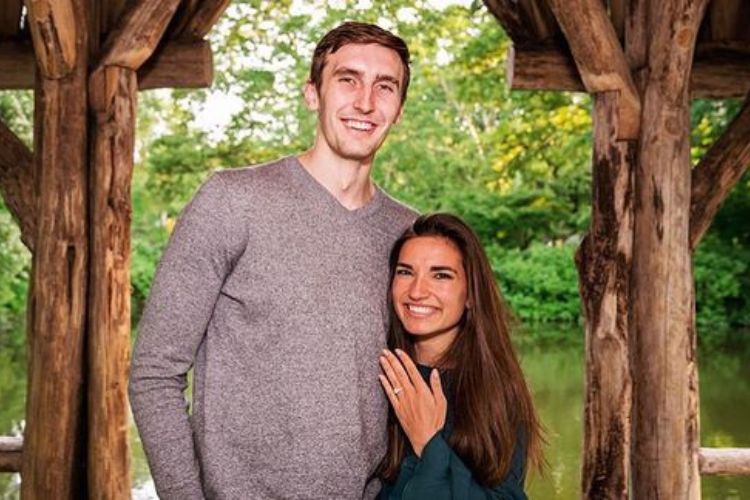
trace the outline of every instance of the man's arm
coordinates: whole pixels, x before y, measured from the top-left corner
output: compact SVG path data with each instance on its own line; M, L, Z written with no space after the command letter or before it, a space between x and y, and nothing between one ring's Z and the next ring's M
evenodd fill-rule
M131 370L129 392L133 411L157 490L162 499L200 499L204 497L191 426L189 422L184 392L187 385L186 374L193 364L222 285L236 258L244 248L244 229L233 222L237 214L229 205L232 200L220 175L213 175L202 187L182 213L159 264L148 301L139 325Z

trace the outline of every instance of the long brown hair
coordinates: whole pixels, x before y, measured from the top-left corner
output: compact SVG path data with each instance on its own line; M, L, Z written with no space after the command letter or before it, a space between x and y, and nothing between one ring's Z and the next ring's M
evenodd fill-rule
M390 279L392 284L401 249L406 242L419 236L434 236L446 238L455 244L462 254L467 281L467 307L458 335L438 364L442 367L450 367L455 404L454 425L449 441L452 448L472 471L477 481L486 486L493 486L501 482L509 470L516 441L524 449L526 458L525 471L531 465L541 471L543 467L542 428L510 339L510 312L498 290L490 264L478 238L471 228L458 217L448 214L434 214L420 216L394 244L389 259ZM388 450L377 472L380 477L394 483L406 452L408 440L391 410L388 426ZM390 320L389 347L402 349L414 358L414 342L399 320L389 292L388 297Z

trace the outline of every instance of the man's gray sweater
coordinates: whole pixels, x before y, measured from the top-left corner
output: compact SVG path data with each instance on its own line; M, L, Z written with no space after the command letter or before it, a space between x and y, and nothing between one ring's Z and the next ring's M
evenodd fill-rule
M141 320L131 369L130 394L134 414L159 495L165 499L223 498L232 499L351 499L363 497L367 480L384 453L387 406L378 383L378 354L385 344L387 257L391 245L416 215L378 189L368 205L350 212L303 168L295 157L262 166L214 173L184 210L162 258ZM192 366L194 371L192 416L187 413L185 400L186 374Z

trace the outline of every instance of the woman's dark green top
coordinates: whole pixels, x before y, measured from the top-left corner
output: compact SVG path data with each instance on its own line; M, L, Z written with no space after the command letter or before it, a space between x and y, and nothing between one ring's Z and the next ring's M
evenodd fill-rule
M524 489L525 450L520 436L516 441L509 472L500 484L493 487L484 487L475 480L471 471L449 445L448 440L453 427L454 400L450 375L440 374L448 403L445 426L425 446L421 457L417 457L410 448L401 465L399 474L395 484L385 482L379 496L379 500L456 500L503 499L514 500L527 498ZM421 374L427 383L432 368L418 365Z

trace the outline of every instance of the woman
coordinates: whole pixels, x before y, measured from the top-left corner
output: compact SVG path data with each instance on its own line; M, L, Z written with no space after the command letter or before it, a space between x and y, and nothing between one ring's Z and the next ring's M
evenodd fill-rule
M419 217L394 245L390 258L390 316L389 347L379 359L383 370L380 379L391 405L387 454L377 470L384 484L380 499L431 499L526 498L523 487L525 474L529 464L542 468L541 428L531 397L509 338L509 314L496 285L491 267L478 239L471 229L457 217L445 213Z

